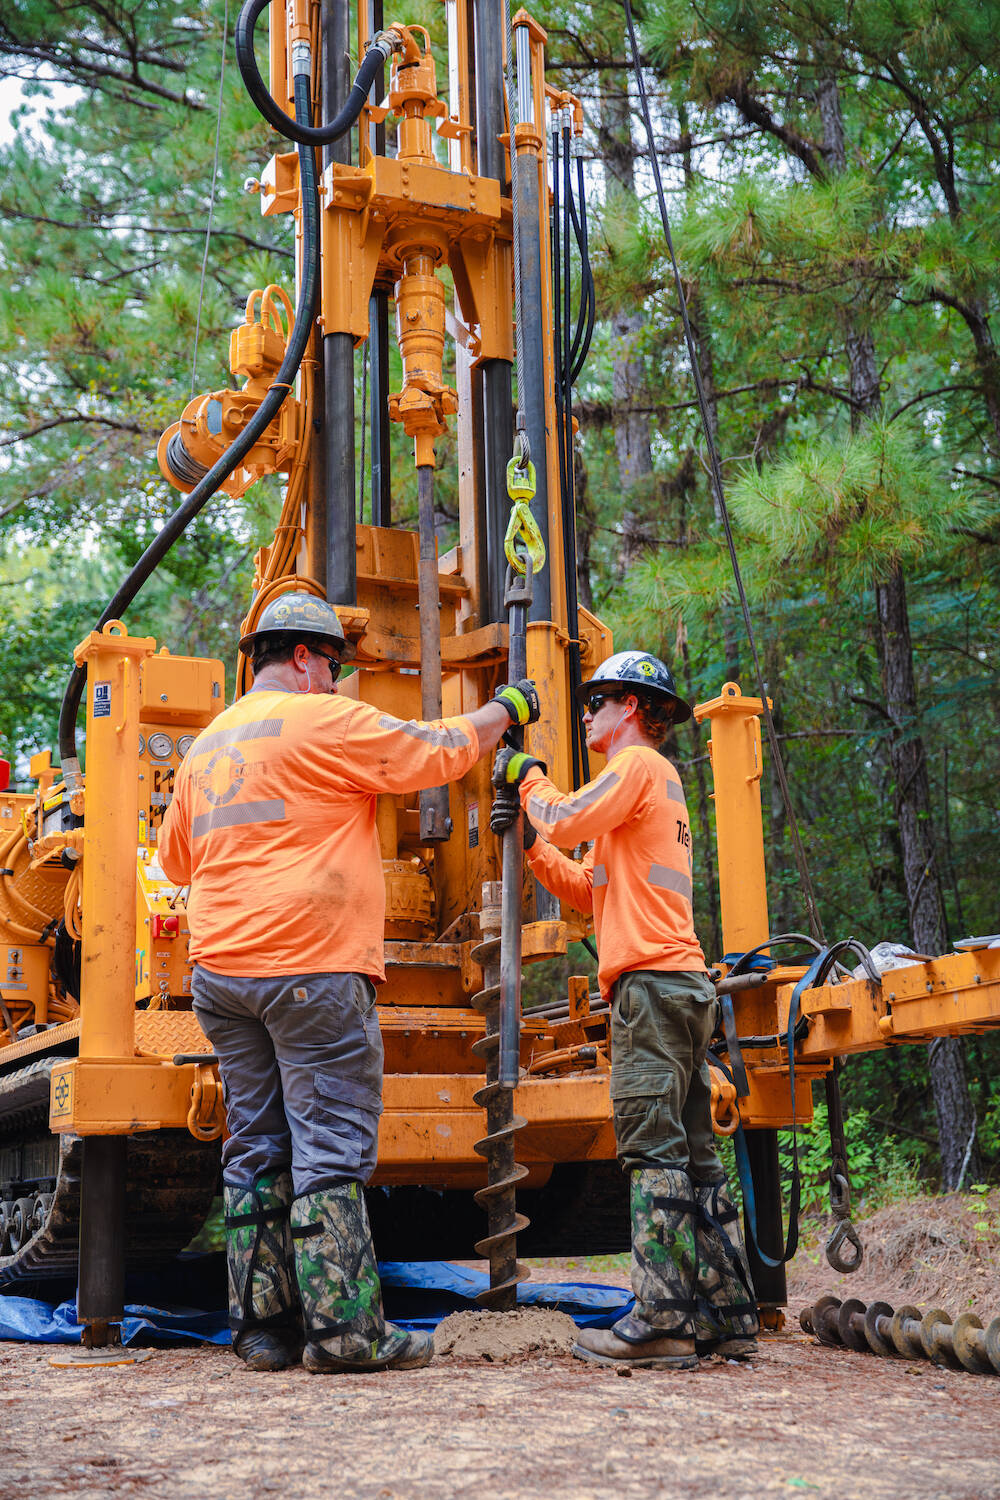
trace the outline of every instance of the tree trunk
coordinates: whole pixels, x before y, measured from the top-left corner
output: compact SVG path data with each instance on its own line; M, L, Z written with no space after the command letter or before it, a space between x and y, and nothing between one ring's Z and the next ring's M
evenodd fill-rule
M634 409L641 401L645 379L644 361L639 350L646 323L645 315L620 313L612 317L612 388L614 407L614 431L621 496L621 545L618 563L618 577L625 580L644 548L643 535L652 510L654 484L649 415Z
M897 568L886 582L877 586L878 640L884 699L892 726L889 749L895 784L896 811L913 944L918 952L937 956L948 947L941 880L934 839L934 823L923 740L912 732L917 720L916 690L903 572ZM949 1190L959 1187L964 1169L965 1180L977 1181L982 1173L982 1161L975 1139L975 1114L968 1087L962 1039L942 1037L929 1048L929 1065L939 1132L943 1186Z
M719 419L711 323L704 300L696 284L687 290L689 317L705 399L707 422L712 441L718 447ZM733 607L724 604L719 611L724 647L726 679L738 682L740 669L737 613ZM691 156L692 141L686 107L682 104L679 108L680 139L686 196L690 197L695 187ZM722 510L714 488L710 486L715 522L721 528L723 522Z
M997 451L1000 451L1000 365L987 314L984 304L975 298L966 301L956 301L957 310L964 319L972 337L976 352L976 364L981 378L984 398L993 431Z
M651 420L649 414L635 409L643 403L646 370L640 346L647 321L644 314L619 311L611 318L613 422L621 495L621 546L617 567L618 580L624 580L645 546L642 539L653 506L655 485L651 445ZM635 197L634 150L631 127L631 112L626 75L610 72L602 83L599 130L599 143L604 165L606 203L618 197Z

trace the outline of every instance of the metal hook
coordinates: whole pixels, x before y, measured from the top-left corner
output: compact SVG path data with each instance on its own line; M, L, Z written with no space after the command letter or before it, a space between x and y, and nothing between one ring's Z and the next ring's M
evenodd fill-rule
M840 1273L849 1274L859 1269L863 1258L863 1247L857 1232L849 1218L844 1218L837 1223L825 1247L826 1258L831 1266ZM852 1259L843 1258L840 1251L845 1242L853 1246L855 1253Z

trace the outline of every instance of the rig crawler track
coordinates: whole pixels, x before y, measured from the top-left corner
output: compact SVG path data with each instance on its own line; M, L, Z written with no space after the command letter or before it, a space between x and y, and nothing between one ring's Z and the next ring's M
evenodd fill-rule
M82 1139L75 1135L52 1136L48 1124L49 1076L56 1059L45 1058L0 1078L0 1291L14 1293L39 1281L77 1275ZM128 1137L126 1205L126 1264L130 1269L168 1262L189 1243L207 1217L215 1191L219 1168L218 1144L201 1144L185 1131L162 1131Z

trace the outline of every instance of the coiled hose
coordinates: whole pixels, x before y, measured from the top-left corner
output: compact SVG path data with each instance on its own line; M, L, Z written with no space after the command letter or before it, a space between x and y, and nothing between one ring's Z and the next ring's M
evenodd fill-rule
M294 122L268 92L257 66L254 48L254 29L259 16L272 0L248 0L240 12L235 31L235 49L240 72L248 92L259 112L280 134L300 144L323 145L339 139L357 120L374 82L400 39L396 32L381 33L374 38L359 69L345 104L333 120L320 127L314 127L301 120L297 107Z

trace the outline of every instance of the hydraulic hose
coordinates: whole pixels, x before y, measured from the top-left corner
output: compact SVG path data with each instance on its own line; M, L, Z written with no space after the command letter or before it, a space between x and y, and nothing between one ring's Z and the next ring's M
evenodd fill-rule
M357 121L373 84L391 55L402 47L402 39L397 31L380 32L373 40L359 69L345 104L333 120L320 128L301 122L297 108L294 122L268 91L257 65L254 49L254 29L259 16L272 0L247 0L238 17L235 33L235 47L238 65L246 88L258 110L279 134L300 144L324 145L332 143L347 133ZM300 45L307 50L307 43L293 44L293 66L295 47Z
M96 629L101 629L108 621L120 618L183 531L240 463L278 412L290 390L310 341L319 280L319 204L315 156L311 145L299 144L298 152L302 206L302 262L300 287L293 325L282 363L260 406L241 434L192 490L143 553L102 613ZM62 701L59 723L59 747L64 777L71 792L81 784L76 744L76 721L86 679L86 669L74 667ZM295 77L295 117L302 122L311 119L309 76L303 72Z

